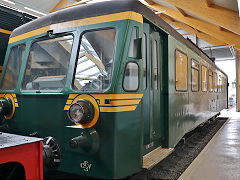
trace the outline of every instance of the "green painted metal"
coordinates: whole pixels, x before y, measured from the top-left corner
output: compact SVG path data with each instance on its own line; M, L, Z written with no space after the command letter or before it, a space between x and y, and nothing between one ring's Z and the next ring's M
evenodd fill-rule
M72 53L68 70L65 88L60 93L47 93L29 92L21 90L21 83L27 62L28 54L31 43L40 37L48 34L42 34L13 43L8 46L7 55L12 46L22 43L26 43L26 51L20 73L16 90L13 92L2 92L4 93L16 93L19 106L11 120L6 120L12 133L24 135L29 135L37 132L39 137L43 137L50 136L54 137L61 147L62 155L62 162L58 170L72 173L101 178L123 178L129 175L140 171L142 167L142 156L160 146L165 147L174 147L184 135L184 134L218 113L221 109L226 107L226 94L222 93L196 92L191 92L191 57L200 63L204 64L203 60L183 44L164 32L149 21L145 19L143 25L138 22L130 20L126 20L110 22L54 31L53 33L59 33L74 34L74 39ZM96 93L99 94L144 94L140 103L134 111L118 112L100 112L99 119L97 123L90 129L74 128L75 124L69 120L67 113L64 109L69 94L85 94L76 91L71 88L74 70L77 57L80 36L84 31L92 29L106 28L107 27L113 27L117 29L117 43L116 47L112 83L110 89L105 92ZM143 32L147 33L147 88L143 90L143 68L142 59L128 57L128 52L130 44L132 31L134 27L138 28L138 38L142 38ZM179 49L188 55L188 91L184 92L177 92L175 89L175 49ZM140 87L136 92L125 92L122 87L124 70L126 65L130 61L134 61L139 65ZM157 40L158 62L157 89L152 88L155 76L152 66L153 61L151 54L154 40ZM89 143L81 148L73 149L69 146L70 139L77 138ZM209 109L209 104L216 99L219 106L214 109ZM4 71L6 67L6 57L4 65ZM85 137L78 137L85 133ZM88 92L87 94L94 94L94 92ZM92 150L94 153L87 153Z
M64 108L66 102L69 94L75 93L83 94L73 90L71 86L79 42L80 34L86 30L93 29L98 29L108 27L115 27L117 30L117 43L115 55L112 85L108 91L103 94L131 94L141 93L141 88L136 92L125 92L122 88L122 82L123 72L126 63L130 60L127 56L131 37L131 33L128 32L135 26L140 30L139 39L141 36L141 24L134 21L123 20L123 21L105 23L68 29L68 32L74 34L74 40L72 54L69 66L65 88L59 93L45 93L29 92L21 90L21 81L23 77L28 56L29 49L32 42L38 38L47 35L42 34L10 44L8 48L8 52L11 47L21 43L26 43L26 51L19 76L17 88L14 92L2 92L5 93L16 93L19 106L16 110L13 119L8 122L12 133L28 135L36 132L40 137L53 136L61 147L62 155L62 162L58 170L78 174L95 177L106 178L121 178L139 171L141 167L142 158L141 149L142 144L141 105L133 112L105 113L101 113L97 124L93 127L99 135L99 138L89 136L88 141L94 146L93 149L97 149L97 153L84 154L83 149L73 149L69 147L69 142L72 138L80 136L85 130L71 127L75 124L70 121ZM140 67L142 62L138 59L130 59L136 61ZM67 33L65 29L54 33ZM86 170L87 163L90 167Z

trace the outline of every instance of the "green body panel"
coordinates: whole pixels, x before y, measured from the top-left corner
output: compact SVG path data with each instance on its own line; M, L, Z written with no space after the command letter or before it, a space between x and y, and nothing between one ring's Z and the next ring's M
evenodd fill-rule
M18 86L14 92L2 92L5 93L16 93L19 106L16 110L12 119L8 121L10 128L10 132L25 135L29 135L36 132L41 137L45 137L50 136L54 137L61 148L62 158L62 162L58 170L78 174L94 177L105 178L121 178L140 171L142 164L142 156L141 152L142 140L142 133L141 102L135 111L112 113L101 113L97 123L93 128L99 133L99 150L94 155L83 155L81 150L77 150L69 148L69 141L73 138L81 135L81 129L67 127L75 124L70 121L64 108L69 94L84 94L72 90L71 86L80 36L83 31L90 29L95 29L107 27L115 27L117 30L117 41L115 55L112 84L109 90L103 94L141 94L141 88L136 92L125 92L122 87L123 74L126 63L130 60L127 57L131 36L130 30L135 26L139 28L139 37L141 37L142 28L139 22L128 20L121 21L111 22L80 27L59 31L54 33L68 32L74 34L74 41L72 49L72 53L65 88L59 93L45 93L27 92L21 90L21 80L24 74L24 67L26 66L28 54L25 53L21 71L20 72ZM26 52L29 49L31 44L35 39L44 35L44 34L22 40L9 45L7 55L11 47L17 44L26 43ZM92 165L88 172L79 165L85 161ZM136 61L141 69L141 61L137 59L130 59Z
M202 123L218 114L222 109L227 108L227 92L223 93L208 92L202 92L201 87L201 72L199 68L199 92L192 92L191 87L191 60L194 59L198 62L200 66L204 65L212 70L225 77L225 75L212 66L207 63L195 53L185 45L181 43L172 37L170 35L168 41L169 53L169 88L169 102L168 106L169 112L169 138L168 147L174 147L184 135L186 133L193 129ZM188 90L185 92L180 92L175 90L175 51L176 49L180 50L188 56Z

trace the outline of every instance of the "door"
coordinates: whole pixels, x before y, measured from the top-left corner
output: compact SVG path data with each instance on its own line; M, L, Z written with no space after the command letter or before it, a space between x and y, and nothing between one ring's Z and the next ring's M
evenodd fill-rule
M143 49L143 90L144 94L143 99L143 106L144 128L144 139L143 137L144 152L145 154L152 150L161 145L161 140L160 140L162 132L161 131L161 124L162 120L160 117L160 113L161 109L160 104L161 98L161 80L162 74L161 76L162 52L162 43L160 33L150 27L150 25L144 22L143 27L143 41L142 45Z

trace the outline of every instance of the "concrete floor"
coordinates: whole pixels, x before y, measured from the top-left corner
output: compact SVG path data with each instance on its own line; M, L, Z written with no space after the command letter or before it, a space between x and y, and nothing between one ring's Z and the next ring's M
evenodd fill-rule
M240 180L240 113L236 112L235 107L230 110L224 110L221 114L222 117L229 117L229 119L212 139L204 149L192 163L179 179L180 180Z

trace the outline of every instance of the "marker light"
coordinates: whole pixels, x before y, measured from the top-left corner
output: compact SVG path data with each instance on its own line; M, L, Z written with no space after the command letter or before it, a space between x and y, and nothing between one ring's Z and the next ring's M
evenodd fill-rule
M89 123L93 120L94 114L94 108L91 102L87 100L83 99L81 99L79 100L70 106L70 108L68 112L68 115L71 121L74 121L72 122L82 124L84 125Z

